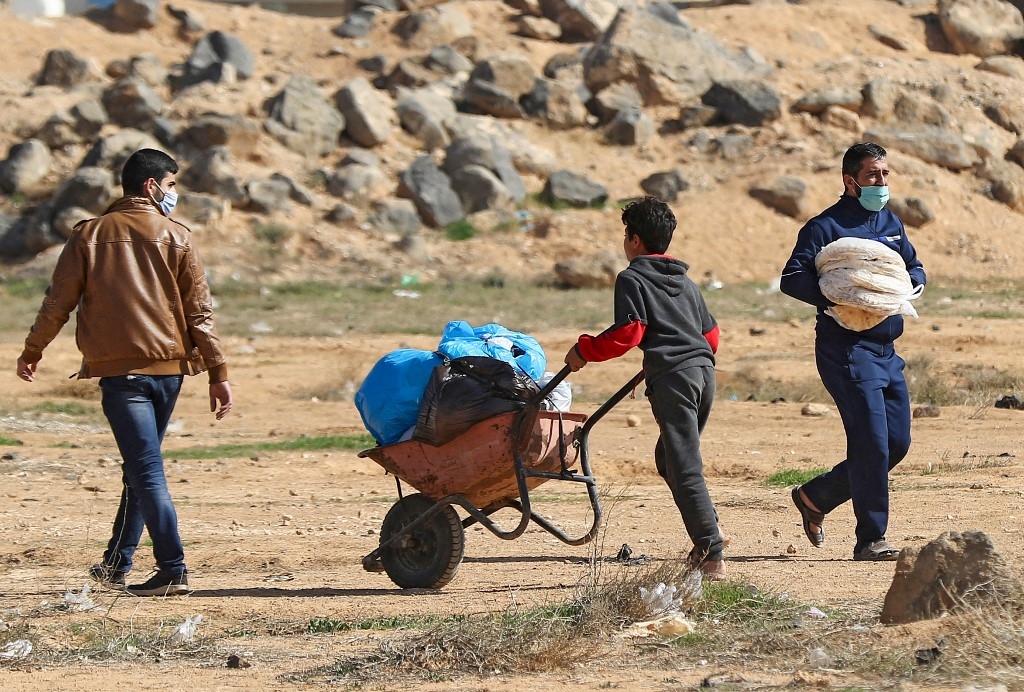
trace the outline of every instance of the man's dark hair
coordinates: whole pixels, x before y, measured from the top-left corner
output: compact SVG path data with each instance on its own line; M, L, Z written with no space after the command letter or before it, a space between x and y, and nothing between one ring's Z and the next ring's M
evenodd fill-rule
M672 210L666 203L654 197L647 196L633 201L624 207L621 217L629 236L639 236L647 251L652 254L664 254L669 247L677 222Z
M145 181L152 178L159 182L169 174L176 174L179 169L174 159L162 151L147 148L138 150L129 157L122 168L121 179L122 190L125 195L142 195Z
M856 178L860 171L865 160L876 160L887 157L887 153L885 149L879 145L869 142L854 144L845 152L842 162L842 173Z

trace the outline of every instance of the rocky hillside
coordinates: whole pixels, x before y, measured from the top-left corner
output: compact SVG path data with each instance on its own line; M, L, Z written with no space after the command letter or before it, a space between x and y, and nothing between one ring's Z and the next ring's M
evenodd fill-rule
M840 194L839 159L849 144L870 138L889 148L895 207L906 220L931 277L1015 280L1024 245L1017 241L1024 215L1024 61L1015 53L1024 38L1022 12L1008 0L765 0L628 4L613 0L357 0L333 4L339 16L318 17L192 0L119 0L110 10L50 19L25 19L0 5L0 39L7 48L0 84L0 269L6 276L47 272L57 248L77 220L98 213L118 192L117 172L127 154L142 145L171 151L182 164L180 218L193 228L214 280L276 281L310 277L387 283L409 274L424 280L479 276L582 284L607 281L621 265L618 202L647 192L671 200L681 223L671 252L691 262L698 277L767 282L777 275L801 224Z

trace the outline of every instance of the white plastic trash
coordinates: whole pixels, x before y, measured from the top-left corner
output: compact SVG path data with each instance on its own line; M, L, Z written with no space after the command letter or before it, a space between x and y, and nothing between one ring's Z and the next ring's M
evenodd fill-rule
M178 643L184 643L191 642L194 638L197 631L197 626L203 621L203 615L199 614L186 617L183 623L179 625L171 636L172 641Z
M30 641L22 639L10 642L0 650L0 658L13 659L22 659L27 657L32 651L33 647Z
M642 602L647 608L649 613L654 615L675 612L681 607L682 598L676 598L677 587L673 585L667 585L661 582L650 591L643 587L639 587Z
M568 413L571 409L572 399L572 391L570 383L563 379L551 392L548 396L541 404L542 410L556 410ZM542 389L555 377L555 373L546 371L538 382L538 384Z

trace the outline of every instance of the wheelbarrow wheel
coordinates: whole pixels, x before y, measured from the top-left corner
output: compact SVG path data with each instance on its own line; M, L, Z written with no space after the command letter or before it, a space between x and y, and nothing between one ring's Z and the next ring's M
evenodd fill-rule
M454 578L463 557L465 537L462 522L452 505L446 505L424 523L400 538L396 546L382 551L381 558L384 570L394 583L403 588L424 588L437 589L446 585ZM406 496L394 504L383 520L381 534L382 543L399 534L416 519L423 515L437 503L433 500L419 493Z

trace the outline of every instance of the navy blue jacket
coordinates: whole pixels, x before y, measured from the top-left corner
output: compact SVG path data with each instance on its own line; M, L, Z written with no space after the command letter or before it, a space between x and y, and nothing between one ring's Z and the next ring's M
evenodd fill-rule
M904 320L902 315L890 316L871 329L858 332L845 329L823 311L833 304L821 293L814 259L824 246L842 237L851 237L876 240L899 253L904 260L913 286L926 284L925 272L907 235L903 224L893 212L885 208L878 212L871 212L863 208L857 198L844 194L838 202L807 222L800 231L793 251L782 273L780 289L786 294L807 303L817 306L816 331L819 337L827 336L851 340L865 339L877 343L891 343L903 333Z

